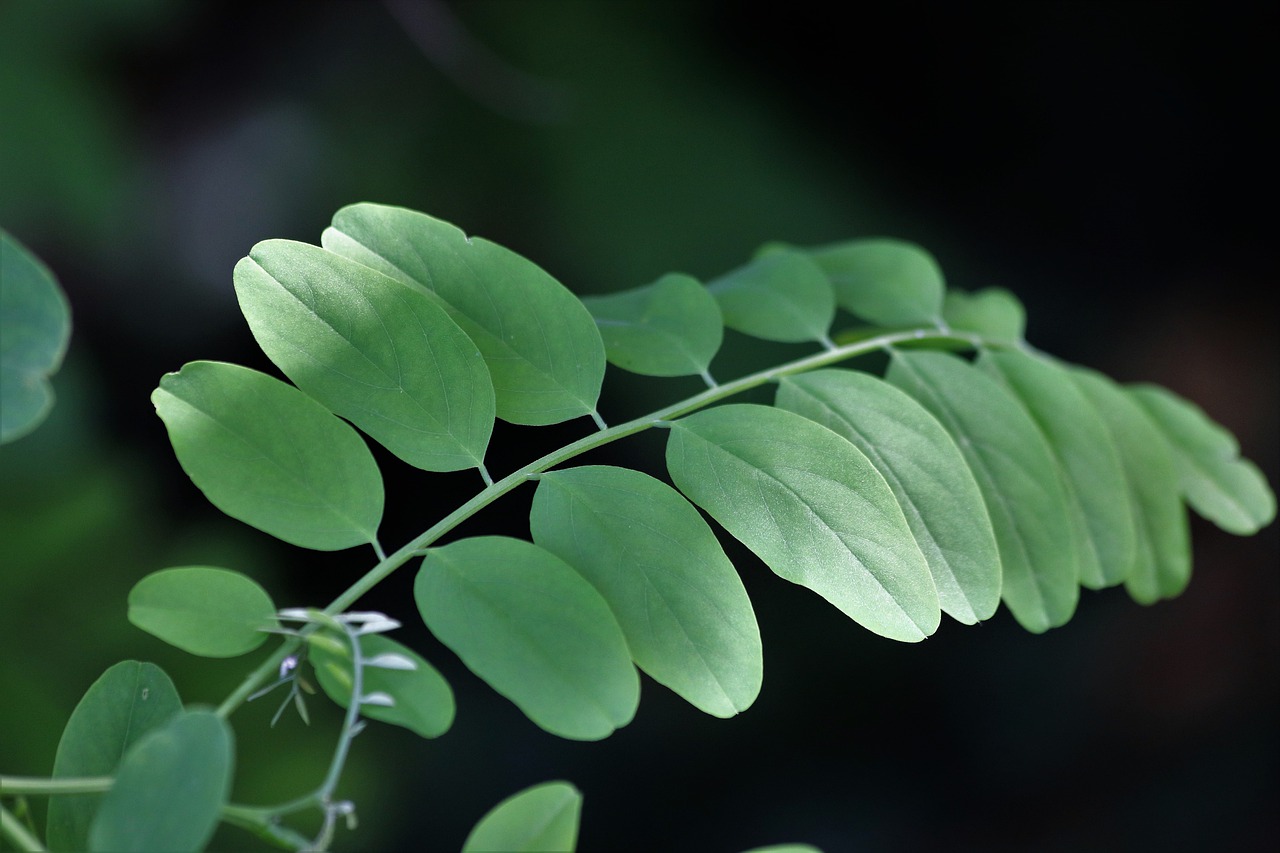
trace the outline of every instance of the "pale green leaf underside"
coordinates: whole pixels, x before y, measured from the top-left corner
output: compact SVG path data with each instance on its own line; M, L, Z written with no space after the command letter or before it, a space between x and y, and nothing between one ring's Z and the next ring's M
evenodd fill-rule
M958 444L978 482L994 529L1003 570L1002 598L1020 624L1035 633L1066 623L1073 613L1079 596L1079 557L1062 476L1045 438L1020 404L994 379L955 356L943 353L895 351L885 378L914 397L944 425Z
M874 324L888 326L937 323L941 317L945 286L942 272L932 255L915 244L888 238L867 238L840 243L812 250L810 254L833 284L839 305L848 311Z
M1104 420L1067 371L1044 359L1013 351L983 351L976 364L998 379L1020 400L1047 439L1065 477L1078 543L1081 583L1095 589L1122 583L1133 562L1136 545L1135 521L1121 458Z
M527 788L502 801L482 817L469 834L464 844L463 853L572 853L576 846L583 795L572 785L562 781L550 781Z
M123 661L107 669L84 694L65 725L57 750L52 775L56 779L114 775L124 753L143 736L165 725L182 711L182 703L171 680L160 668L148 662ZM51 851L88 850L90 826L103 794L79 794L53 797L49 799L46 840Z
M619 367L638 374L663 377L704 374L723 341L723 317L715 300L701 283L689 276L675 273L664 276L651 284L619 293L582 298L583 303L594 318L603 340L608 360Z
M930 567L943 612L968 625L991 617L999 605L1001 586L1000 560L995 538L979 488L959 449L941 424L915 400L897 388L868 374L847 370L821 370L782 379L777 396L778 406L806 417L836 432L863 452L889 484Z
M451 224L408 209L363 203L341 208L321 237L325 248L435 295L483 354L494 384L497 416L514 424L549 425L594 412L605 370L604 346L591 315L571 292L531 261L482 238L469 238Z
M765 406L736 404L709 409L673 423L667 445L667 467L677 487L756 554L779 576L813 590L861 625L885 637L918 642L938 628L941 612L930 570L886 481L856 447L831 431L797 414Z
M196 655L221 658L242 655L262 645L269 635L263 630L276 625L275 606L267 592L251 578L239 573L215 567L193 566L164 569L146 576L135 584L128 596L128 619L134 625L174 646Z
M983 336L987 341L1015 344L1024 339L1025 327L1025 311L1019 300L1011 293L1001 288L988 288L972 293L952 290L946 293L943 311L944 321L952 330L972 332Z
M212 835L231 790L232 738L228 725L215 714L206 710L181 713L163 727L149 732L125 753L112 788L104 797L89 833L89 850L119 853L162 851L177 853L201 851Z
M7 232L0 228L0 443L13 441L33 430L44 420L53 404L53 393L48 380L61 364L70 336L70 310L66 298L50 270Z
M179 372L165 375L151 398L167 428L180 465L213 504L226 513L289 543L319 550L336 550L374 541L382 513L384 497L381 476L370 451L355 430L298 389L249 368L217 362L191 362Z
M451 688L440 672L414 651L382 634L369 634L358 638L364 659L387 653L398 654L414 662L416 669L410 670L362 667L362 696L374 692L383 692L393 697L394 706L361 705L361 715L367 717L406 728L425 738L440 737L451 727L455 714L455 702ZM343 707L349 707L353 683L351 655L338 655L324 646L314 645L309 652L320 685L331 699Z
M531 512L531 530L535 542L573 566L605 598L622 628L633 658L642 670L706 713L727 718L749 707L760 691L763 665L760 635L751 603L738 575L703 516L670 486L638 471L606 466L587 466L545 473L539 481Z
M708 283L707 289L720 306L725 325L742 333L768 340L784 342L825 341L835 314L836 302L832 286L823 272L807 255L799 251L781 250L757 257L749 263Z
M620 627L604 599L581 575L551 552L523 540L492 536L466 539L429 551L415 582L415 599L427 627L479 677L519 707L533 722L555 735L580 740L600 740L632 720L639 700L639 680Z
M1207 417L1199 407L1166 389L1150 385L1137 385L1127 389L1155 422L1169 441L1181 491L1190 506L1202 516L1230 533L1249 536L1272 522L1276 512L1276 499L1263 474L1249 460L1239 457L1239 446L1233 435Z
M351 422L409 464L430 471L454 471L480 466L493 428L495 409L493 388L485 362L476 346L440 305L422 292L354 261L315 246L283 239L259 243L234 268L235 289L243 313L260 347L300 389Z
M1073 377L1102 416L1120 452L1136 523L1136 545L1134 563L1125 576L1126 589L1136 601L1147 604L1182 593L1190 579L1191 563L1188 520L1178 487L1178 477L1169 445L1159 428L1134 397L1108 378L1093 371L1077 368L1072 370Z

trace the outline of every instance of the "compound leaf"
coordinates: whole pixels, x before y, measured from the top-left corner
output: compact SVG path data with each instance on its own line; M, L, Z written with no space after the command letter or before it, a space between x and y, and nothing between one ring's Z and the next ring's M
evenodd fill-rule
M761 642L754 612L740 579L703 516L671 487L639 471L607 466L588 466L550 472L540 478L530 514L534 541L572 566L604 597L622 628L632 656L641 669L703 711L719 717L729 717L749 707L760 690L763 664Z
M968 625L989 618L999 606L1001 586L1000 560L994 535L981 492L958 447L938 420L905 392L869 374L846 370L820 370L782 379L775 404L824 425L855 445L871 462L890 485L932 573L943 612Z
M1019 623L1032 632L1041 632L1069 621L1079 597L1079 556L1062 475L1044 436L1021 405L996 380L951 354L932 352L906 352L895 350L885 378L914 397L946 427L964 455L982 492L996 537L1002 568L1002 598Z
M464 844L463 853L572 853L576 847L583 795L572 785L562 781L550 781L527 788L502 801L482 817L469 834Z
M1251 535L1269 524L1275 517L1276 501L1264 475L1249 461L1240 457L1238 444L1233 435L1207 417L1202 409L1167 389L1143 383L1127 389L1159 427L1170 444L1181 491L1191 507L1224 530L1238 535Z
M927 563L915 541L891 489L866 456L846 440L803 416L766 406L735 403L703 411L672 423L666 454L668 469L677 487L755 553L779 576L813 590L864 627L892 639L915 642L934 632L941 620L938 597Z
M767 340L786 342L825 341L834 318L836 303L832 286L822 271L805 253L791 250L779 250L760 255L747 264L708 283L707 289L719 304L725 325L740 332Z
M336 550L374 541L382 513L384 496L380 472L367 446L354 429L296 388L248 368L217 362L193 362L164 377L151 399L167 428L180 465L213 504L227 514L292 544L319 550Z
M194 711L181 713L163 727L152 731L128 749L122 760L112 789L105 795L88 835L90 851L175 851L200 851L214 833L221 809L231 793L232 735L226 723L211 711Z
M600 740L632 720L639 700L639 681L622 632L606 601L582 576L552 553L529 542L505 537L490 536L465 539L429 551L414 584L415 599L426 626L478 676L514 703L536 724L555 735L580 740Z
M607 358L613 364L637 374L668 377L705 373L723 340L723 320L717 303L704 286L690 276L673 273L662 277L652 284L619 293L582 298L583 303L594 318L603 339Z
M838 304L848 311L874 324L888 326L937 323L941 318L945 286L942 272L932 255L915 244L890 238L870 238L844 242L811 250L809 255L822 269L834 286Z
M48 380L61 364L70 337L70 311L66 298L50 270L7 232L0 228L0 443L12 441L35 429L46 417L53 404L53 393Z
M174 646L196 655L219 658L238 656L259 647L268 638L265 629L276 626L275 606L267 592L252 579L242 574L221 568L194 566L164 569L148 575L135 584L128 597L128 618L134 625Z
M242 311L260 347L300 389L354 424L409 464L430 471L452 471L481 466L495 418L494 394L487 367L477 347L434 299L362 264L312 245L284 240L259 242L234 268L235 287Z
M182 703L170 678L155 664L123 660L107 669L85 693L66 723L57 750L52 775L55 779L114 775L124 753L143 736L162 727L182 711ZM46 840L52 851L78 851L88 849L90 827L103 794L77 794L53 797L49 801Z
M972 293L953 290L947 292L943 310L944 321L953 330L971 332L981 335L989 341L1015 345L1023 339L1025 330L1025 311L1019 300L1009 291L999 288L988 288Z
M437 296L456 323L468 334L485 357L492 378L498 418L527 426L551 424L594 412L605 370L604 345L591 315L570 291L532 262L483 238L469 237L453 225L415 211L397 207L362 203L341 208L321 237L324 247Z

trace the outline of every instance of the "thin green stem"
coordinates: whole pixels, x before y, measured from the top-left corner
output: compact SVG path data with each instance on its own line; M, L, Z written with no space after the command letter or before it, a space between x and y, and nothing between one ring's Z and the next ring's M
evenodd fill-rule
M0 836L10 841L18 851L45 851L46 849L36 837L24 826L20 820L0 803Z
M49 778L9 776L0 776L0 795L56 795L98 793L110 790L114 783L114 777L73 777L53 779Z

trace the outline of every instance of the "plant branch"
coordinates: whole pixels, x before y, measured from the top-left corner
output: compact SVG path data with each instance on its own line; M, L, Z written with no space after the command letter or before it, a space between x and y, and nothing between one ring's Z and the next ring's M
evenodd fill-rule
M0 803L0 838L8 839L19 851L45 851L46 849L35 836L31 834L21 821Z
M114 783L114 778L106 776L98 777L41 778L35 777L0 776L0 795L54 795L100 793L110 790Z

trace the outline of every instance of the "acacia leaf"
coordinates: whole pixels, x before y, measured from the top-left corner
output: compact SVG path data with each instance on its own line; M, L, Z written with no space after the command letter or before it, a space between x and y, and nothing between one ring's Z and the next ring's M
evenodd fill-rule
M958 447L938 420L905 392L869 374L848 370L819 370L782 379L775 404L829 428L856 446L885 478L902 509L917 544L927 560L938 594L942 610L962 623L971 624L989 618L999 606L1001 585L1000 561L995 538L980 490Z
M708 714L728 718L750 706L760 690L763 664L760 635L751 603L740 579L712 531L697 510L668 485L639 471L607 466L586 466L545 473L539 480L530 516L533 540L575 568L604 597L623 630L632 658L646 673Z
M666 451L667 467L677 487L759 557L779 576L813 590L862 626L891 639L913 642L932 634L941 620L938 597L927 563L888 484L862 452L830 430L792 412L753 404L730 404L702 411L672 423Z
M1029 631L1041 632L1069 621L1079 598L1079 559L1063 477L1045 438L1020 403L992 377L953 355L936 352L895 350L886 375L887 380L912 395L946 427L959 447L975 477L986 503L999 550L1002 568L1002 598L1017 621Z
M723 341L723 319L718 304L702 284L690 276L674 273L664 276L651 284L619 293L582 298L583 303L594 318L603 339L607 359L614 364L637 374L670 377L705 373Z
M1009 291L999 288L987 288L971 293L954 290L947 291L943 309L943 316L946 323L952 330L972 332L981 335L989 341L1012 344L1022 341L1025 333L1025 311L1019 300Z
M632 720L639 700L639 681L620 626L603 598L581 575L554 554L529 542L505 537L487 536L460 540L429 551L414 584L415 599L426 626L478 676L520 708L537 726L562 737L581 740L600 740Z
M216 507L229 515L294 545L321 550L336 550L374 541L382 513L384 497L381 476L371 453L357 432L303 392L267 375L236 365L204 361L188 363L178 372L165 375L151 398L169 433L176 455L185 472Z
M89 850L115 853L166 851L177 853L202 850L216 828L222 806L227 802L231 790L232 736L228 725L213 712L202 710L180 713L162 727L148 732L124 753L112 789L105 794L89 832Z
M822 271L805 253L791 250L778 250L758 256L748 263L708 283L707 289L720 306L725 325L742 333L767 340L785 342L825 341L837 307L832 286Z
M549 781L525 789L501 801L482 817L468 835L463 847L463 853L572 853L576 847L583 796L572 784L562 781Z
M876 325L890 326L937 323L941 318L945 286L942 272L932 255L918 245L891 238L865 238L813 249L809 253L833 284L839 306Z
M240 573L216 567L192 566L164 569L146 576L135 584L128 596L128 618L134 625L176 647L195 655L218 658L238 656L259 647L268 638L265 629L276 625L275 606L267 592L252 579Z
M454 225L406 208L361 203L341 208L321 237L324 247L434 295L483 354L491 374L498 417L517 424L546 425L595 412L605 368L604 346L592 317L573 294L534 263L498 245L478 237L468 237Z
M59 742L52 772L53 779L114 775L124 753L143 736L165 725L182 711L182 703L170 677L154 664L129 660L112 665L90 686L68 719ZM78 851L88 849L90 827L103 794L75 794L49 798L46 840L52 851Z
M295 385L335 413L347 419L407 463L428 471L452 471L481 466L495 420L494 394L487 367L476 345L437 302L419 291L352 260L314 246L287 240L259 242L234 268L234 282L241 309L260 347Z
M367 665L362 668L362 694L383 693L394 698L393 706L362 705L361 715L406 728L425 738L440 737L451 727L455 714L455 702L451 688L440 672L413 650L382 634L368 634L358 637L362 654L367 662L379 655L399 655L413 664L413 668L387 668ZM340 654L326 645L311 645L310 656L320 686L332 700L343 707L349 707L353 683L353 665L349 645L339 642Z
M1081 584L1095 589L1122 583L1132 564L1136 545L1135 521L1120 455L1103 418L1066 370L1044 359L1019 351L983 351L975 363L1000 381L1019 399L1045 436L1063 472L1079 547Z
M68 345L71 319L68 302L52 271L9 234L0 228L0 444L13 441L35 429L47 416L55 398L48 379L59 368Z
M1276 499L1264 476L1253 463L1240 457L1238 443L1231 433L1211 420L1198 406L1164 388L1147 383L1126 388L1159 427L1169 443L1178 477L1180 490L1190 506L1199 514L1225 531L1240 535L1251 535L1271 523L1276 514Z

